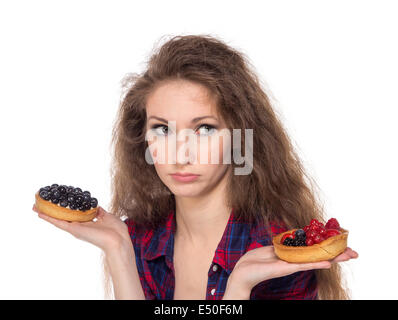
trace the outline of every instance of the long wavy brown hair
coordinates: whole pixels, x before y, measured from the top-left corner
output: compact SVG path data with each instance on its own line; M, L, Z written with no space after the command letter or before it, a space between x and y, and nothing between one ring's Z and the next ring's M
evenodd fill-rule
M238 216L249 221L260 219L267 225L271 221L277 221L289 228L298 228L308 224L314 218L325 223L325 214L318 195L319 189L316 183L306 172L303 165L271 103L270 99L249 60L245 55L214 36L206 35L195 35L173 36L160 46L153 49L144 72L128 74L123 81L123 91L119 110L113 127L112 146L113 158L111 170L111 203L109 211L119 217L127 216L136 222L153 228L163 222L170 210L175 210L175 197L159 178L153 165L147 163L144 156L148 145L145 139L146 129L146 98L160 84L170 80L188 80L205 86L216 100L219 113L229 128L253 129L253 169L250 175L229 174L228 192L227 196L230 205ZM329 269L316 270L319 299L350 299L345 283L340 265L336 263ZM106 264L103 259L105 275L105 286L106 296L110 291L110 279ZM242 133L242 146L246 145ZM231 166L238 167L232 160Z

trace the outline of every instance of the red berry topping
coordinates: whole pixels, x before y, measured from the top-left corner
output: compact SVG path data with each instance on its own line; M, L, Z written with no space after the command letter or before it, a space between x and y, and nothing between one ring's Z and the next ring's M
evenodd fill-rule
M309 230L306 234L307 238L314 238L318 233L314 230Z
M294 235L290 233L286 233L282 238L280 243L283 244L283 243L287 237L288 238L294 239Z
M325 226L327 230L328 229L335 229L339 230L340 228L339 222L334 218L330 218L332 219L329 219Z
M342 233L339 230L335 229L328 229L326 232L326 236L327 238L337 235Z
M318 231L319 234L324 237L326 235L326 231L327 231L325 227L324 228L323 226L319 228Z
M315 243L317 244L323 241L323 239L321 235L317 234L312 238L314 242Z
M306 245L309 246L313 245L314 243L313 239L311 238L307 238L306 241Z

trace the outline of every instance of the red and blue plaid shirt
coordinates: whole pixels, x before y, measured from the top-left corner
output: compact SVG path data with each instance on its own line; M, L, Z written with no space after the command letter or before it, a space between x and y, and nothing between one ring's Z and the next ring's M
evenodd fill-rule
M155 229L138 227L131 219L125 219L135 251L137 268L142 286L146 299L172 300L174 296L174 287L175 283L173 262L174 236L176 229L175 213L171 211L165 224ZM238 221L232 211L225 230L216 250L212 263L209 269L206 296L206 300L221 300L224 294L228 278L237 262L243 254L250 250L264 246L272 245L271 236L261 224L254 224ZM261 282L252 289L250 296L251 300L270 299L317 299L317 284L314 270L297 272L293 274ZM279 225L271 224L271 229L274 235L287 230Z

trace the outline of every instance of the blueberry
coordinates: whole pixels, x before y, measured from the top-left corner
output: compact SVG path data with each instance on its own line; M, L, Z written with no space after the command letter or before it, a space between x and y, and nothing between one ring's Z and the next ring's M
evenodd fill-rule
M52 194L50 192L46 192L48 193L42 198L47 201L51 200Z
M47 187L43 187L39 189L39 194L41 191L45 191L49 192L51 188L50 186L45 186Z
M39 196L44 199L47 197L48 197L48 192L46 190L42 190L39 192Z
M59 191L57 190L56 190L52 192L52 197L50 198L55 199L53 198L59 199L61 195Z
M56 184L53 184L52 183L51 188L56 188L60 185Z
M89 210L91 207L91 205L89 201L84 201L82 202L82 206L83 206L85 210Z
M90 203L91 199L90 195L84 194L83 195L83 201L86 202Z
M77 187L77 188L74 189L74 192L77 193L82 193L82 189Z
M63 186L59 186L58 189L58 191L62 194L66 194L67 191L65 186L61 185Z
M91 198L91 199L90 203L92 208L93 208L97 207L98 203L98 200L95 198Z
M59 199L57 198L51 198L51 202L55 204L58 204L59 203Z
M67 193L70 193L74 191L74 187L73 186L69 186L65 189L67 189Z
M75 198L73 194L69 194L67 198L68 202L72 202L71 203L75 202Z
M299 229L295 231L295 238L301 239L305 239L306 238L306 234L304 230L303 229Z
M69 203L69 208L72 210L77 210L77 207L75 203Z
M84 195L88 195L90 198L91 194L89 191L84 191L83 193Z
M78 204L81 204L82 203L84 199L82 195L78 194L75 198L75 202Z
M63 200L60 202L60 206L65 207L69 206L68 205L68 201L67 200Z

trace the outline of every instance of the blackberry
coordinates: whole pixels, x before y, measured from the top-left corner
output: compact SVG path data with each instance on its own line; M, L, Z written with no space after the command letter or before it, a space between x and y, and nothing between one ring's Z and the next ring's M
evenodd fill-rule
M306 241L301 239L297 239L295 244L297 244L294 246L306 246Z
M283 243L283 245L289 246L293 246L294 240L295 239L290 238L286 238Z

